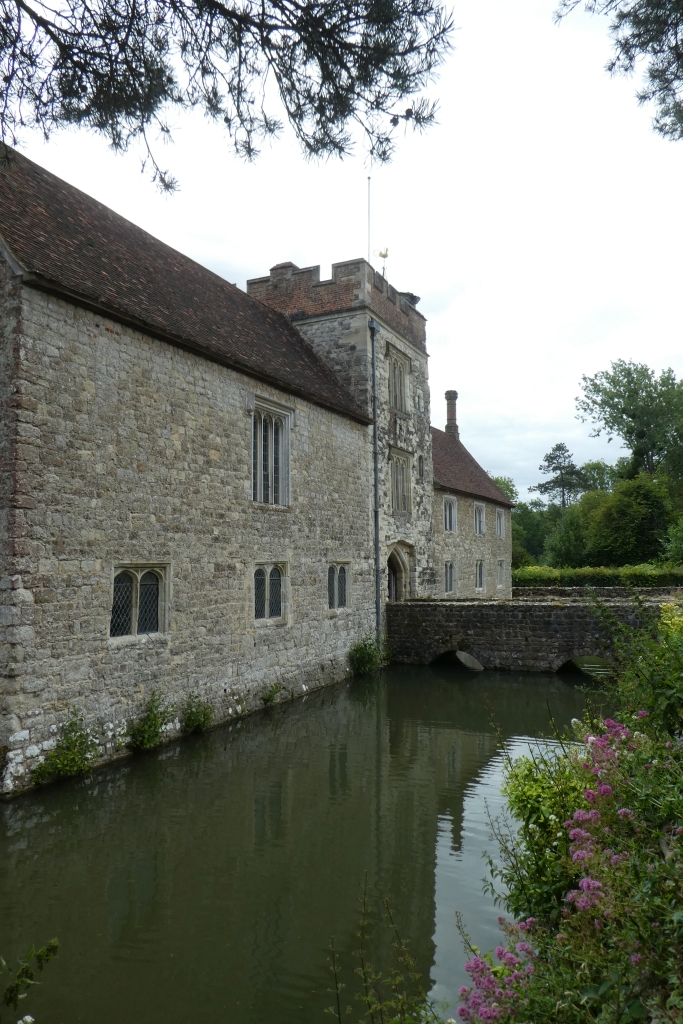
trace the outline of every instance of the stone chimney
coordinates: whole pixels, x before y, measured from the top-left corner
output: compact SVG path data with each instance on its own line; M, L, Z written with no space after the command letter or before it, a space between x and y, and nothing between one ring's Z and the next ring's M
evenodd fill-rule
M459 430L457 425L456 410L456 404L458 396L458 392L454 390L448 390L445 394L447 405L447 420L445 429L447 433L454 434L457 440L459 438Z

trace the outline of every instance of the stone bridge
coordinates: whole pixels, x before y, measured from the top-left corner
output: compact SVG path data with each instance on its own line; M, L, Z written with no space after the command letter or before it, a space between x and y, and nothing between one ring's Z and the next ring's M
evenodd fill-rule
M461 650L469 652L487 669L511 669L533 671L556 671L576 657L595 656L610 660L612 653L611 635L585 588L530 589L519 591L508 601L464 600L417 600L387 605L387 639L393 661L400 663L428 664L447 652ZM660 604L683 594L680 590L651 590L636 592L624 588L605 588L596 592L602 606L623 623L635 626L643 623L645 617L657 611Z

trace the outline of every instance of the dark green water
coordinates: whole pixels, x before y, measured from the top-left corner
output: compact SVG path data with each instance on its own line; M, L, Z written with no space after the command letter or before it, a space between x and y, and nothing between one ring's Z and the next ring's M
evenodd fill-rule
M500 806L501 754L490 721L492 711L511 750L523 751L526 738L549 733L547 703L560 726L582 713L583 696L574 686L550 675L488 672L480 675L433 669L391 669L377 682L360 681L329 689L100 772L90 780L56 785L1 806L0 951L6 958L57 935L62 950L22 1008L42 1024L186 1024L191 1021L233 1024L324 1024L330 980L326 959L331 935L341 950L354 949L358 891L366 872L371 889L389 896L433 994L453 1002L462 978L463 953L455 931L454 911L462 910L475 943L488 947L497 944L496 908L481 894L482 850L488 847L485 799L494 813ZM374 957L384 967L389 943L382 932L375 940Z

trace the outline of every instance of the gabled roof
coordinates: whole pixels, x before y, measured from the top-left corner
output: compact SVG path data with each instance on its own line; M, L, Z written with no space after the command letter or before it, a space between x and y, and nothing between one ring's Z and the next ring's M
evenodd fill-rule
M0 161L0 235L10 257L20 269L24 283L52 292L168 341L364 423L371 420L285 316L246 295L242 291L13 150L8 150L10 160Z
M432 427L431 432L432 436L434 479L435 486L472 496L486 499L508 507L514 507L514 503L501 491L453 433L448 433Z

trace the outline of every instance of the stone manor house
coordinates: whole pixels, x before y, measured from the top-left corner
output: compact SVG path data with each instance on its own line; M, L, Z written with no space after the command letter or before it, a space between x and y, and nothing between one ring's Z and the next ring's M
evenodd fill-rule
M153 689L179 706L191 691L212 703L217 721L242 714L276 691L288 696L345 676L351 644L373 630L386 602L428 597L445 600L510 598L510 503L459 441L454 390L447 392L447 430L431 429L425 325L415 294L397 291L362 258L333 265L331 280L320 280L319 268L279 264L266 276L248 282L246 294L15 152L0 168L0 750L5 792L25 783L73 708L97 734L102 756L114 756Z

